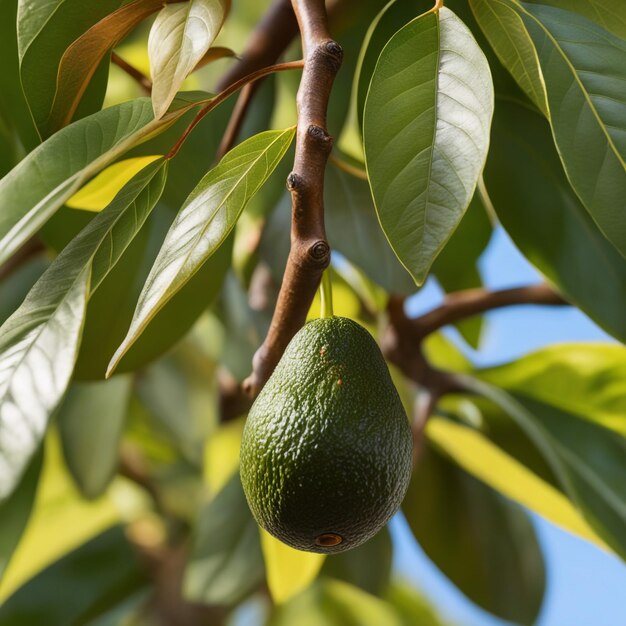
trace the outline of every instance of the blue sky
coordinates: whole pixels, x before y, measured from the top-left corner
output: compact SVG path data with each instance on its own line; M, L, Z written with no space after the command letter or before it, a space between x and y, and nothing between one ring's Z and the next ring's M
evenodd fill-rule
M622 561L559 529L535 515L535 523L546 558L548 580L545 601L537 626L626 626L626 566ZM477 364L488 365L506 362L551 343L577 341L614 341L578 310L568 307L522 306L493 311L487 315L487 326L479 353L467 349L468 354ZM392 522L393 537L396 542L395 567L399 574L411 580L439 607L443 614L460 626L500 626L504 623L489 616L473 605L430 563L414 540L405 521L398 515ZM486 287L502 288L539 282L541 277L516 249L504 231L498 228L481 260L481 271ZM435 306L441 299L441 290L431 281L409 304L411 314L418 314Z

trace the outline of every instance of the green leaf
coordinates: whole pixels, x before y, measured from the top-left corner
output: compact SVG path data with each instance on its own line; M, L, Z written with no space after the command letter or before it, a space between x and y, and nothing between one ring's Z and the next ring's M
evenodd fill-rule
M121 527L114 527L70 553L37 575L14 593L0 608L0 626L14 626L18 624L83 624L101 614L133 594L146 583L139 560L129 544Z
M47 124L56 92L58 70L62 55L71 44L94 24L119 7L122 0L101 0L97 1L71 0L19 0L17 21L18 27L18 45L20 64L20 76L28 106L40 134L44 139L52 133ZM108 76L108 64L102 64L83 99L83 107L78 116L92 113L100 108L105 93Z
M626 189L626 92L623 86L626 79L626 65L622 62L626 52L626 41L609 33L600 26L577 14L552 7L535 4L526 4L513 0L495 0L514 10L522 20L524 29L535 48L547 94L549 117L555 141L569 181L587 210L604 234L622 255L626 257L626 222L622 210Z
M193 70L208 51L220 30L225 18L227 6L224 0L190 0L184 3L167 5L162 8L152 25L148 42L148 51L153 82L152 95L154 112L157 119L165 113L185 79Z
M502 64L511 74L536 107L548 118L549 114L545 85L541 73L538 56L532 41L524 27L522 19L510 5L496 0L470 0L470 5L477 22L487 38Z
M355 587L337 580L328 579L319 582L275 610L269 619L268 626L291 626L296 623L305 626L345 626L346 624L362 626L403 626L403 621L390 604Z
M212 502L202 510L196 526L194 543L183 583L185 596L192 601L213 604L236 604L252 592L261 584L264 574L264 567L257 524L250 513L237 471Z
M481 381L464 377L469 388L498 405L535 447L549 466L559 487L581 511L591 526L621 558L626 558L626 438L613 431L550 405L522 396L510 394ZM517 447L511 453L520 453Z
M396 610L402 619L403 626L444 626L444 622L439 619L434 610L422 596L406 582L394 582L383 596Z
M369 180L381 224L396 254L418 285L423 283L434 260L456 228L469 204L486 157L493 109L493 88L488 63L467 27L447 8L437 13L429 12L414 20L395 34L382 51L372 78L365 107L363 137Z
M21 306L5 323L0 330L0 473L0 501L11 493L42 438L50 416L66 391L77 357L89 295L98 287L143 223L160 195L165 181L166 163L162 161L150 164L122 189L108 208L97 216L55 260L34 286Z
M61 130L32 152L0 181L0 265L4 262L48 220L68 198L72 196L87 180L137 143L153 133L161 132L196 104L190 103L170 113L163 120L154 121L149 98L141 98L102 110Z
M547 347L506 365L481 371L481 378L492 384L512 392L562 409L616 431L626 437L626 348L616 344L561 344Z
M612 32L619 37L626 40L626 14L622 0L526 0L526 3L541 4L563 9L577 13L595 22L607 30Z
M502 224L520 250L558 289L571 302L577 306L604 329L626 343L626 310L621 304L626 298L626 263L599 231L580 203L567 181L550 137L549 128L541 116L521 105L499 99L494 122L490 152L485 170L485 179L490 198Z
M16 487L31 458L41 443L50 416L57 406L70 380L78 350L89 290L91 267L87 265L68 272L63 261L49 268L35 285L22 305L0 329L0 502L6 499Z
M392 548L391 537L386 527L364 544L350 551L334 555L328 555L321 572L321 576L327 576L343 581L379 597L389 586L392 564Z
M30 289L43 273L49 264L47 260L41 256L37 256L25 262L0 281L0 324L3 324L6 320L19 306L23 301Z
M117 468L119 457L119 447L132 391L132 376L119 376L110 381L89 383L74 383L70 388L57 414L57 420L67 466L82 494L90 499L100 496L111 482Z
M418 8L413 0L390 0L372 21L364 39L360 53L357 68L355 73L356 87L356 104L359 128L363 128L363 116L367 94L377 61L385 45L397 31L414 18L418 12Z
M452 463L429 444L422 449L403 507L406 518L416 538L428 556L464 594L484 609L503 619L522 624L534 624L543 600L545 584L545 571L541 550L530 519L525 511Z
M69 45L60 60L57 74L56 89L50 112L44 123L41 124L44 134L49 135L68 124L76 112L82 96L89 87L91 81L99 66L113 47L119 43L143 20L163 6L163 0L136 0L126 4L100 20Z
M335 167L327 167L325 182L325 195L326 217L328 235L331 246L344 255L371 279L390 293L406 295L415 292L415 285L409 274L399 262L389 244L379 224L367 182L356 178Z
M158 312L190 279L226 240L249 200L268 178L287 150L295 134L295 127L284 130L264 132L254 136L235 147L203 178L190 195L178 214L167 235L142 291L128 334L111 360L108 372L112 372L120 360Z
M7 500L0 504L0 518L2 522L2 533L0 533L0 579L2 578L12 555L23 533L31 514L39 481L42 464L43 454L38 454L32 460L15 491Z

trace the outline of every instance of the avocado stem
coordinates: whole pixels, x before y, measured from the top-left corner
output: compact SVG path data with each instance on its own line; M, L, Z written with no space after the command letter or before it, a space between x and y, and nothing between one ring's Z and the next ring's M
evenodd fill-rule
M324 272L322 278L320 290L321 300L321 318L328 318L333 316L332 287L331 277L330 272L332 271L328 267Z

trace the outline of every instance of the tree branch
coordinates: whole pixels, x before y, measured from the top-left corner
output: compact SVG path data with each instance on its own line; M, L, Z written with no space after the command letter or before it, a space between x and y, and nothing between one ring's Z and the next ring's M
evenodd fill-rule
M146 95L150 95L152 90L152 84L148 77L146 76L139 70L127 62L116 53L112 51L111 58L112 64L116 65L137 82L137 83Z
M529 286L493 291L481 288L465 290L449 294L442 305L417 318L413 322L419 336L423 338L445 326L476 315L495 309L513 305L531 304L548 305L564 305L568 303L547 284L538 284Z
M326 129L326 113L332 85L342 61L342 47L330 37L324 0L292 0L302 37L305 65L297 97L298 124L294 167L286 182L292 196L291 248L278 300L266 339L254 356L252 374L244 383L245 390L252 398L257 395L273 371L290 340L303 325L323 272L330 262L330 249L325 236L323 193L325 167L333 142Z

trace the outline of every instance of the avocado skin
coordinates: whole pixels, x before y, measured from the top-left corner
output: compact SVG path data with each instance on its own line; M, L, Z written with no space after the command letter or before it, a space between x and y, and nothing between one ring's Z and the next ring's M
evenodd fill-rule
M240 468L242 483L250 508L259 525L283 542L299 550L322 553L338 553L361 545L379 531L399 508L408 487L412 465L412 438L407 417L378 345L363 327L348 318L330 317L308 322L293 338L276 368L250 410L243 433ZM326 533L337 534L344 540L337 546L318 546L314 539Z

